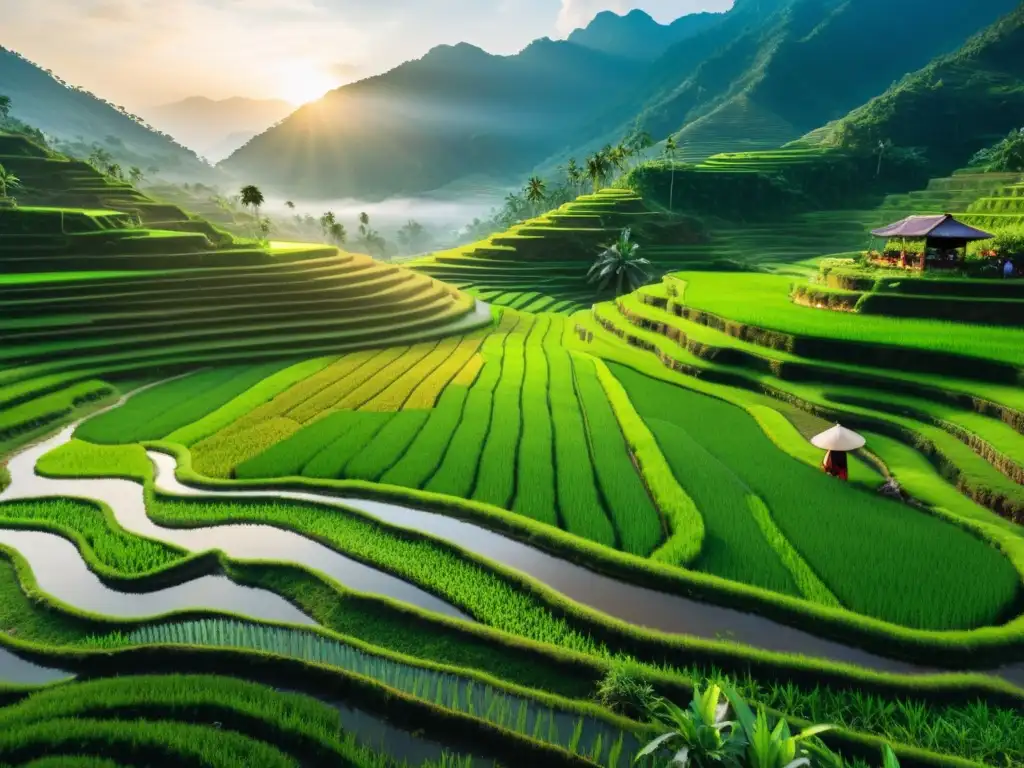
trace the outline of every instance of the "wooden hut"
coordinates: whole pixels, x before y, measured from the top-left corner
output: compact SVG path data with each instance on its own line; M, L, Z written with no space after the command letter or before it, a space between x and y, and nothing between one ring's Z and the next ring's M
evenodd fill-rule
M888 226L871 231L874 236L890 240L899 239L904 241L904 247L899 259L899 266L924 270L930 266L938 268L954 268L962 266L966 257L967 246L970 242L991 239L993 235L960 222L950 214L936 215L919 215L911 216ZM921 253L907 254L905 245L907 240L925 240L925 248Z

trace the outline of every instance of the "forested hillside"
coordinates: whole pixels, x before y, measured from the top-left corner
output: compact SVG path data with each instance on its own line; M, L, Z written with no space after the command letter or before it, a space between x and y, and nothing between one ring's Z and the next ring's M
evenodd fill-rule
M165 176L179 176L190 180L210 178L216 171L201 160L190 150L145 124L141 119L87 91L69 84L10 50L0 47L0 93L12 99L12 117L36 127L49 137L57 139L61 150L82 157L88 156L97 145L122 165L157 169Z

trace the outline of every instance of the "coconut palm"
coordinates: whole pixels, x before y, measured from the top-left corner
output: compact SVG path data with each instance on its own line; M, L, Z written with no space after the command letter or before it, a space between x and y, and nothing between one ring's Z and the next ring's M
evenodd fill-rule
M583 175L574 157L568 160L566 168L566 174L569 185L573 190L574 194L578 195L580 182L582 181Z
M359 223L359 232L361 237L365 240L370 229L370 221L368 213L364 212L361 212L358 217Z
M8 200L8 190L21 186L21 181L14 173L8 170L2 165L0 165L0 199Z
M11 98L5 95L0 95L0 119L7 120L10 115L12 103Z
M287 207L292 210L296 209L295 208L295 204L293 201L289 200L285 202L286 207Z
M106 170L106 175L111 178L117 180L123 180L124 176L121 166L117 163L111 163Z
M260 207L264 204L265 200L264 196L260 189L254 185L246 185L240 189L240 201L243 207L247 208L252 207L255 219L254 226L258 228L260 219ZM254 228L254 237L257 231Z
M328 211L321 215L319 222L321 231L325 239L329 239L333 226L337 223L336 214L332 211Z
M129 177L132 183L137 186L140 182L144 179L145 175L141 169L136 166L132 166L129 170Z
M617 242L604 249L588 271L589 282L598 284L598 290L602 291L614 283L617 295L635 290L650 281L651 275L648 269L650 262L646 259L638 256L639 245L631 240L631 230L627 227L621 233Z
M669 209L671 213L674 208L674 189L675 167L675 154L677 150L677 145L673 136L670 135L666 140L665 145L665 155L669 163L670 169L670 192Z
M650 133L637 127L634 131L629 140L629 145L631 150L631 154L639 158L643 152L652 147L654 143L653 138Z
M113 162L113 158L110 153L101 147L95 147L89 156L88 162L96 168L101 169L108 167Z
M546 197L546 183L540 178L534 175L528 181L524 189L525 197L531 204L535 214L540 203L544 201Z
M588 157L586 163L586 174L593 184L593 191L596 194L607 175L610 167L610 163L607 156L603 150Z

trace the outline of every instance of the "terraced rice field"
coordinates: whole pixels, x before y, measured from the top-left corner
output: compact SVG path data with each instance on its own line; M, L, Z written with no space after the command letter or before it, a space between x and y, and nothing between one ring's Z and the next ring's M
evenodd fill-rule
M659 730L641 709L599 694L624 676L684 706L704 678L727 679L772 716L834 723L824 740L851 766L880 766L883 738L908 765L1016 765L1024 761L1020 596L1024 562L1024 427L1019 328L816 310L790 301L791 276L707 271L725 261L782 265L860 238L859 226L788 240L784 226L701 233L670 227L636 195L616 190L589 196L473 247L432 256L408 270L313 245L246 243L69 161L0 138L0 157L42 192L27 201L20 232L0 237L0 422L0 763L65 766L121 764L427 766L655 766L635 756ZM666 278L629 296L596 296L582 278L595 252L627 224L651 236L644 246ZM849 484L824 476L809 438L835 419L864 433L868 449L852 457ZM979 196L987 180L959 178L927 192L987 215L1012 215L1013 186ZM708 172L803 161L807 149L709 156ZM916 301L972 290L949 283L938 293L901 284L862 291ZM878 492L888 479L901 484L899 499Z

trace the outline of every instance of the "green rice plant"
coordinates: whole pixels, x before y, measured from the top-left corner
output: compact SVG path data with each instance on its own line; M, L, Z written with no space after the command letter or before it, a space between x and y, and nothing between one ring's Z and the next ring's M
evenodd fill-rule
M522 437L519 443L516 492L512 509L518 513L557 527L558 515L555 492L552 418L548 403L548 379L547 362L542 341L553 325L549 317L539 317L533 326L525 344L525 373L521 392L522 426Z
M730 468L710 453L685 430L672 423L648 416L646 421L677 479L702 512L705 528L705 536L701 555L692 567L715 575L792 595L801 595L791 575L764 536L753 516L748 501L751 491Z
M467 387L451 384L443 392L435 408L428 412L426 420L404 453L378 480L383 483L413 488L422 488L437 470L461 418L469 392Z
M430 355L437 345L436 340L417 344L403 350L402 354L377 370L375 374L350 391L347 395L339 400L335 407L341 409L358 409L368 405L375 398L382 395L408 372ZM367 410L398 410L397 406L393 408L376 408Z
M652 558L679 565L689 565L700 555L705 537L705 525L697 506L679 484L660 449L654 436L635 409L625 389L603 361L594 360L598 378L612 407L629 447L629 451L636 461L655 502L667 520L671 533L667 542L652 554Z
M329 446L335 443L352 429L360 418L354 411L340 411L328 415L298 430L287 438L273 444L260 454L237 465L233 476L244 479L287 477L301 475L304 467Z
M322 357L303 361L283 369L261 381L196 422L179 428L166 437L167 441L190 446L212 435L291 388L295 384L317 374L336 361L337 357Z
M684 430L767 504L780 531L840 602L853 611L913 627L931 629L967 628L997 621L1014 601L1021 584L1007 557L966 531L928 513L840 483L778 450L746 411L720 400L643 376L630 369L615 366L615 372L646 419L667 421ZM964 572L973 574L969 580L961 577Z
M446 364L459 346L461 339L451 338L436 343L428 353L401 374L396 374L392 382L371 399L361 406L360 410L381 411L396 411L405 407L412 393L430 376Z
M458 425L452 434L440 465L424 487L429 491L465 498L472 494L478 466L491 423L495 393L505 364L504 348L513 336L513 330L521 333L525 325L520 328L521 318L510 313L508 319L511 326L504 335L491 337L483 344L483 355L485 362L474 385L469 390Z
M128 443L159 439L202 418L262 380L274 374L290 363L275 361L258 365L242 365L208 369L152 388L135 396L122 406L87 421L78 430L78 437L92 442L107 444Z
M628 747L637 743L633 734L593 716L580 714L572 710L555 710L534 700L450 673L412 665L377 655L314 632L227 620L212 619L196 621L148 625L116 640L127 645L176 644L250 649L338 668L364 676L444 708L477 716L526 736L546 741L553 722L575 722L579 734L574 745L560 741L552 742L582 754L596 754L599 760L605 751L601 745L615 739L623 740Z
M573 356L572 360L577 392L586 421L594 469L600 489L623 550L642 556L648 556L664 538L662 521L631 459L619 425L598 379L593 361L585 356Z
M574 384L572 363L568 351L554 344L545 344L545 352L549 368L549 397L554 430L555 465L559 508L565 529L572 533L609 546L616 546L616 535L597 490L586 427Z
M407 351L408 347L390 347L382 350L353 353L350 357L350 364L343 369L339 366L338 374L330 384L293 406L287 413L288 417L304 423L311 421L332 410L344 408L341 403L355 391L371 380L378 383L369 387L370 396L378 390L373 387L380 385L379 373L401 357Z
M334 441L325 446L303 467L302 474L307 477L326 478L340 478L345 476L345 468L352 459L359 455L374 438L398 414L392 413L346 411L351 417L351 422Z
M428 411L403 410L393 414L389 420L363 449L352 458L345 468L345 477L372 481L376 481L404 455L427 421L430 415Z
M767 328L799 336L822 337L840 342L845 341L933 350L1024 365L1024 347L1020 342L1020 331L1016 329L904 318L882 317L849 313L827 313L793 304L789 299L791 278L781 275L704 273L681 273L675 276L686 283L681 302L694 309L703 310L745 325Z
M78 542L89 549L95 560L116 574L125 577L137 576L165 568L181 560L184 554L174 547L129 533L120 527L111 514L93 503L69 499L48 499L44 500L0 502L0 527L29 528L55 532Z
M118 392L111 384L97 380L89 380L77 383L53 393L45 394L14 406L0 409L0 446L21 436L31 434L45 427L70 418L78 409L110 399Z
M283 417L271 417L256 422L243 430L236 430L232 427L200 442L193 446L192 455L192 467L198 473L209 477L220 478L230 478L235 468L246 461L258 455L272 446L290 437L303 427L299 422Z
M403 409L425 409L434 408L446 387L453 381L474 357L484 340L485 334L478 332L462 338L450 356L440 365L426 376L411 393L403 405ZM494 333L501 333L497 329Z
M90 443L77 439L72 440L43 455L37 462L36 471L44 476L53 477L71 477L88 478L117 477L144 482L153 476L153 466L141 445L101 445Z
M522 427L522 418L520 398L525 374L525 342L534 323L533 316L524 315L519 325L506 339L502 363L501 375L494 392L491 416L472 494L473 499L505 508L511 505L514 492L517 454Z

